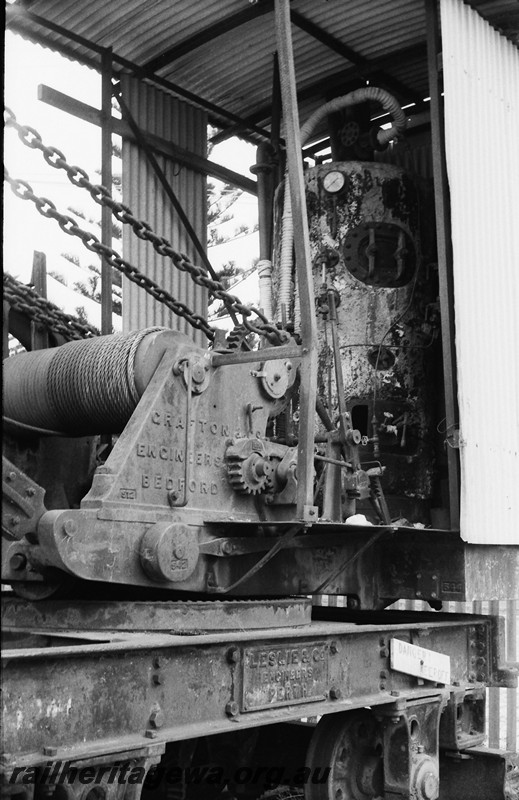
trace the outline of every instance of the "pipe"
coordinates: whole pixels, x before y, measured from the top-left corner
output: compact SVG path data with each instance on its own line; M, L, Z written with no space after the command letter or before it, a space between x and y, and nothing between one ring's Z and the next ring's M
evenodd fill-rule
M398 102L394 97L384 90L377 87L364 87L334 99L324 104L311 115L301 129L301 145L304 145L321 119L327 115L347 107L371 100L379 102L387 112L393 116L393 126L387 130L379 130L377 134L377 140L382 147L406 129L407 119ZM279 264L279 283L277 313L277 320L281 321L283 310L283 304L289 310L292 293L292 268L293 228L290 190L287 174L285 184L284 205L282 223L281 250Z
M259 279L259 306L265 316L268 320L272 320L272 262L267 259L263 259L258 262L257 267Z
M368 100L372 100L380 103L386 112L390 113L394 119L391 129L378 131L377 138L379 143L382 147L406 129L407 119L398 102L393 96L386 91L377 87L364 87L325 103L312 114L301 129L301 144L304 145L313 131L316 125L323 117L347 107L359 104Z
M268 320L272 320L272 265L270 258L272 231L272 216L271 209L273 158L272 146L264 143L258 146L255 165L249 170L257 176L258 202L259 244L259 261L257 266L259 278L260 308Z

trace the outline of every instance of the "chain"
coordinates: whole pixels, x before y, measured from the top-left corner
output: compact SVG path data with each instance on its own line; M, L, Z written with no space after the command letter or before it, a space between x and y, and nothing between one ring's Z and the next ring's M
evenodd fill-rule
M177 269L189 274L196 284L208 289L211 295L223 302L226 307L240 314L244 325L249 331L265 336L275 345L287 339L286 333L270 323L258 309L244 305L238 297L227 292L221 282L211 279L203 269L193 264L187 256L175 251L167 239L154 233L148 222L136 218L129 207L115 200L105 186L92 184L87 173L79 167L68 164L63 153L56 148L44 145L40 135L33 127L20 125L11 109L5 108L5 125L15 129L20 139L28 148L40 150L48 164L57 169L63 169L72 184L86 189L97 204L107 206L118 221L131 226L137 237L150 242L157 253L170 258ZM131 265L91 234L85 239L81 230L70 217L61 219L71 220L64 226L55 215L56 210L51 202L43 198L31 197L23 181L16 181L23 194L17 193L8 177L14 192L24 199L31 199L43 215L55 218L64 230L83 239L85 246L107 259L109 263L147 291L157 300L165 304L195 327L204 331L210 340L214 339L214 331L201 316L195 314ZM260 322L255 324L247 318L256 314ZM44 201L41 207L37 204L40 200Z
M31 186L27 182L10 177L6 169L4 169L4 178L9 184L15 195L22 199L31 201L42 216L54 219L65 233L75 236L81 239L86 248L104 258L110 266L121 272L130 280L142 288L154 298L168 307L176 314L184 318L194 327L203 331L211 341L214 337L214 331L203 317L194 313L183 303L175 299L170 293L163 289L154 281L142 273L111 248L101 243L99 239L92 233L85 230L78 226L73 218L59 212L54 204L46 198L35 195Z
M65 313L52 303L42 297L29 286L22 284L5 272L3 276L4 298L11 308L24 314L35 322L52 331L61 335L67 340L84 339L98 334L97 330L91 325L81 323L75 318Z

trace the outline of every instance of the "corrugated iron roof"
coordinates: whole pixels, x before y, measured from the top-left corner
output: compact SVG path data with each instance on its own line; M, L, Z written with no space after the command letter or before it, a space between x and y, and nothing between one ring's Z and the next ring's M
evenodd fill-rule
M67 0L17 0L8 9L8 24L26 36L92 64L100 63L100 48L111 47L119 60L115 67L122 69L121 59L125 59L156 76L219 107L210 111L213 121L228 125L232 123L231 115L253 119L256 124L269 126L274 51L276 47L273 0L204 0L194 3L189 0L120 0L116 3L92 0L88 4L72 3ZM294 0L291 4L293 19L293 42L302 120L329 95L347 91L367 79L391 91L404 104L427 96L424 4L415 0L351 0L347 3L324 0ZM478 1L472 3L484 16L505 30L505 34L518 41L519 9L517 0Z

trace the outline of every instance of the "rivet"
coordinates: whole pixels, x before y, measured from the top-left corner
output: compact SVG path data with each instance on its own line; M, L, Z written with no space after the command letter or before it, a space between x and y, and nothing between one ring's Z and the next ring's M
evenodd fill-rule
M28 487L26 490L26 494L28 497L32 497L35 495L35 491L34 487Z
M15 480L16 476L16 474L14 471L10 471L12 472L7 473L5 477L6 481L10 482Z

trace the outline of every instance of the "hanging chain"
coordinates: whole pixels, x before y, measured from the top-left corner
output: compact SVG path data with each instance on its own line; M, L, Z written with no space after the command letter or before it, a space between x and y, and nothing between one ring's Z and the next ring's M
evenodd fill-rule
M246 328L251 332L265 336L275 345L287 339L286 332L280 330L267 319L258 309L244 305L238 297L227 292L221 282L211 279L203 269L193 264L188 257L175 251L167 239L154 233L148 222L136 218L129 207L115 200L105 186L92 184L87 173L79 167L68 164L63 153L56 148L44 145L40 135L34 128L21 125L12 110L5 108L5 125L16 130L20 139L28 148L41 150L47 164L55 168L64 170L73 185L86 189L97 204L109 207L117 221L131 226L137 237L150 242L157 253L170 258L177 269L188 273L196 284L208 289L213 296L223 302L226 307L240 314ZM29 185L22 181L16 181L17 190L13 185L13 179L7 178L14 192L23 199L31 199L42 214L56 219L64 231L82 239L86 247L104 257L109 263L150 294L158 301L164 304L195 327L202 330L210 340L214 340L214 329L199 315L193 313L187 307L126 261L114 251L101 243L94 235L81 230L72 218L59 214L52 203L44 198L37 198ZM254 323L248 319L254 313L260 321Z
M3 274L3 296L13 310L18 311L45 328L63 336L67 341L95 336L99 333L93 326L79 322L76 318L65 313L52 303L41 296L29 286L20 283L8 273Z
M194 313L183 303L177 300L170 293L163 289L154 281L142 273L111 248L101 243L99 239L92 233L80 228L72 217L60 213L52 202L46 198L35 195L30 184L21 180L12 178L4 168L4 178L9 184L15 195L22 199L31 201L42 216L54 219L65 233L79 237L86 248L104 258L109 265L121 272L130 280L142 288L155 299L168 307L176 314L184 318L194 327L203 331L209 339L213 340L215 335L214 331L203 317Z

